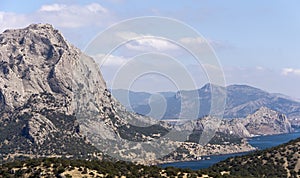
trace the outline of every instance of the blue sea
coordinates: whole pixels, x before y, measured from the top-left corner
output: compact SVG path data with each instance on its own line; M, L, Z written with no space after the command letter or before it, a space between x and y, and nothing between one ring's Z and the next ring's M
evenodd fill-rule
M276 146L289 141L300 137L300 130L296 130L298 131L292 133L286 134L275 135L265 136L259 136L249 139L249 143L254 147L258 148L259 150L264 149ZM224 160L230 157L238 156L248 154L246 153L239 153L235 154L231 154L214 156L210 156L210 159L196 161L178 162L174 163L170 163L159 165L162 167L168 167L170 166L182 168L189 168L195 170L206 168L207 168L216 163ZM208 157L203 157L206 158Z

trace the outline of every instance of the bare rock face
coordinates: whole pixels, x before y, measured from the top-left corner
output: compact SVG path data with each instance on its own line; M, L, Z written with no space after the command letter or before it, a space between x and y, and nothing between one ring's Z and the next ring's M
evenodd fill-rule
M25 127L24 128L23 132L24 136L26 136L30 139L31 139L33 143L35 143L39 145L42 145L47 138L49 133L58 131L53 123L44 116L40 114L36 113L29 119L27 126Z
M148 118L132 113L128 113L118 101L113 98L107 89L98 66L91 57L87 56L74 46L70 45L58 31L48 24L33 24L23 29L7 30L0 35L0 129L0 143L5 141L11 144L0 144L1 156L21 152L25 154L48 155L75 155L84 156L104 151L118 151L120 146L124 150L129 149L131 145L126 145L122 140L129 139L133 142L150 140L160 134L167 132L166 128ZM140 128L130 123L149 124L153 127ZM154 130L160 130L159 134ZM116 150L110 150L112 146Z
M230 138L231 137L236 137L243 138L252 137L258 135L269 135L289 133L293 131L291 124L285 115L265 107L262 107L254 113L249 115L245 118L237 118L229 120L227 119L220 119L214 118L210 116L207 116L199 120L188 122L183 125L179 126L178 130L195 130L194 134L201 134L205 126L205 122L209 120L210 121L214 120L216 124L212 124L216 133L220 133L226 137ZM219 124L217 121L215 120L219 120Z
M5 108L5 104L6 104L4 95L3 94L1 90L0 91L0 109L2 112Z
M245 118L238 119L234 119L229 121L225 121L223 122L225 123L220 126L219 131L222 132L237 135L241 137L251 137L257 135L269 135L289 133L293 131L291 124L285 115L265 107L262 107L254 113L249 115Z
M90 145L86 144L79 132L78 125L75 115L76 103L73 99L74 95L72 91L78 79L74 79L71 73L75 70L83 70L84 68L78 68L79 63L78 60L82 53L79 50L66 42L62 35L50 25L34 24L23 29L11 30L7 30L0 35L0 110L1 108L0 117L0 143L6 140L8 144L1 144L1 153L0 157L11 154L16 153L40 155L65 155L67 154L80 156L87 155L87 152L97 152L97 149ZM105 84L100 76L98 80L104 88ZM76 147L71 144L75 142L79 144ZM93 60L87 57L87 60Z
M289 133L293 131L291 124L285 115L269 109L265 107L262 107L253 114L247 116L245 120L243 120L243 123L248 131L252 134L255 135L269 135L276 134Z
M234 119L230 121L228 121L224 120L221 125L218 129L220 132L225 133L231 135L235 135L240 137L243 138L251 137L252 136L250 132L247 129L244 124L243 124L241 119Z
M54 87L55 73L55 66L66 54L70 47L58 31L53 29L51 25L32 25L24 29L18 30L6 30L0 37L0 42L1 46L0 50L1 54L1 65L2 71L0 80L2 89L8 106L13 109L24 105L33 94L45 91L52 91L59 92L58 86ZM74 56L70 56L67 58L71 58Z

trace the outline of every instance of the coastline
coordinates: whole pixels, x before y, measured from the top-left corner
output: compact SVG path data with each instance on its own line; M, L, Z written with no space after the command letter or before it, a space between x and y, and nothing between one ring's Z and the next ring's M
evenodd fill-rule
M246 139L245 140L255 149L250 151L242 152L231 153L227 154L209 155L211 158L211 160L185 160L181 161L179 160L164 162L160 164L157 164L157 166L165 167L174 166L172 167L186 168L190 168L194 170L206 168L216 163L224 160L230 157L239 156L244 154L248 154L256 150L261 150L266 149L283 144L300 137L300 134L299 129L298 131L284 134L268 135L254 137L250 137Z
M181 145L179 150L184 150L184 152L176 151L175 151L164 157L160 159L147 162L146 165L159 165L171 163L185 162L192 161L199 161L203 160L203 156L205 158L212 156L216 156L227 155L233 154L246 153L257 150L256 148L252 146L245 140L242 140L244 141L240 144L219 145L215 144L208 144L204 146L198 145L200 144L190 143L186 143L183 145Z

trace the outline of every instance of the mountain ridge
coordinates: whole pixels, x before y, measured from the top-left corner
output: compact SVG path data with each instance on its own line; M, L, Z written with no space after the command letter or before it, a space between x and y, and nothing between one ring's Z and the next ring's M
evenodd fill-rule
M200 118L204 116L209 114L210 107L210 103L211 91L210 86L214 87L218 89L216 93L220 91L226 92L227 94L226 106L224 112L224 118L241 118L253 113L257 110L262 107L267 107L271 109L282 113L287 115L289 119L292 123L294 127L300 126L300 102L295 101L281 95L266 92L266 91L251 86L238 84L226 86L226 88L215 85L207 84L200 88L201 89L195 90L199 93L200 111L198 117ZM130 109L129 105L132 104L131 111L133 111L145 115L147 115L151 109L149 103L149 97L151 97L151 93L142 92L144 96L141 100L135 96L140 96L140 92L131 92L129 96L129 101L131 102L126 101L126 104L123 105ZM170 96L172 92L168 92L168 96L164 96L162 92L158 94L163 95L169 106L166 111L165 116L162 117L166 119L178 117L181 107L180 98L178 94L180 93L183 95L190 91L179 91L177 92L173 92L173 96ZM117 89L112 92L115 96L121 103L125 103L124 98L127 100L126 96L126 90L122 90Z

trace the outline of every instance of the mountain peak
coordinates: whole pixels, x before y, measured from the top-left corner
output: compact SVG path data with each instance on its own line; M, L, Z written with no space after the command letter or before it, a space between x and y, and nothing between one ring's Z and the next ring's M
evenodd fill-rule
M203 88L209 88L219 86L211 83L207 83L201 88L205 89Z
M255 135L266 135L284 133L288 133L292 132L293 128L292 130L291 124L285 115L278 112L270 109L266 107L262 107L259 109L254 113L247 116L244 122L246 122L246 127L250 132L251 133Z
M259 108L256 112L261 112L266 113L273 112L277 112L275 111L274 111L267 107L263 106Z
M286 115L283 114L277 111L276 111L264 106L263 106L258 109L252 114L250 115L253 115L263 117L269 117L273 116L280 117L278 116L286 118Z
M31 29L54 29L54 27L50 24L46 23L46 24L39 23L37 24L31 24L26 28Z
M65 93L67 91L72 92L70 89L72 83L69 78L72 78L72 71L81 67L76 65L75 61L79 62L84 55L79 50L68 43L58 30L54 29L52 25L48 24L32 24L25 28L8 30L1 34L0 35L0 57L2 60L0 63L0 87L4 96L7 105L13 108L24 104L30 98L32 94L43 92ZM87 61L92 61L91 59Z
M50 24L45 24L39 23L37 24L31 24L28 26L22 29L8 29L3 32L3 34L12 33L10 32L25 31L23 32L28 31L26 32L31 31L47 31L47 33L51 33L53 31L58 31Z
M204 85L200 90L209 91L213 89L225 89L221 86L216 84L210 83L208 83Z
M32 24L22 29L9 29L4 31L0 36L0 44L4 46L13 46L13 48L21 49L22 48L26 46L27 46L31 47L30 51L35 51L36 47L41 48L51 47L49 48L57 47L61 47L65 49L66 49L70 48L70 44L67 43L67 42L61 33L51 25L49 24Z

